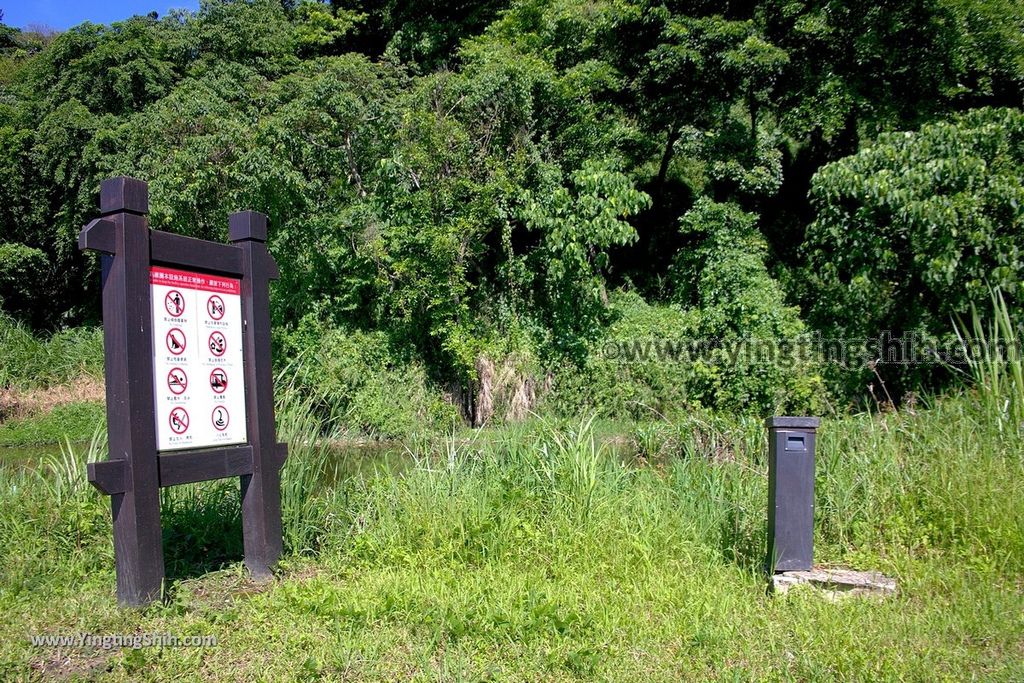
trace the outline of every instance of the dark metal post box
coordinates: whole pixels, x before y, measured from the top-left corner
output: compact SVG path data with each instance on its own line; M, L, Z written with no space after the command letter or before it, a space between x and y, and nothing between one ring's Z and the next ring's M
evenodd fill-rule
M769 573L794 570L811 570L813 562L813 543L815 448L816 433L820 420L815 417L772 417L766 421L769 439L769 489L766 569Z

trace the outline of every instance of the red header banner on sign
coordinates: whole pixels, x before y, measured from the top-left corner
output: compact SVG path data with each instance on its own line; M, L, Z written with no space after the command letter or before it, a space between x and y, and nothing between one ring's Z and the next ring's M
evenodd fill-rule
M176 286L204 291L238 295L240 291L240 281L236 279L161 267L150 267L150 283L155 285Z

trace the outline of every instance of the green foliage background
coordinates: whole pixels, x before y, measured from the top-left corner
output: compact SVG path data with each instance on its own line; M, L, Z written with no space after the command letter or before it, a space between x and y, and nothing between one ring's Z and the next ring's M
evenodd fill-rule
M297 379L327 410L372 433L402 432L414 420L448 421L456 406L471 419L487 363L514 364L521 383L549 387L553 405L614 413L676 410L698 405L735 411L818 410L865 397L865 368L823 368L811 363L735 363L723 344L745 339L797 339L813 333L863 337L914 330L940 336L999 284L1016 312L1022 233L1024 8L1007 0L765 0L751 3L543 0L483 3L350 1L204 0L197 12L133 18L107 27L86 23L54 36L0 28L0 307L37 333L98 323L98 265L75 248L78 230L95 212L99 180L120 173L150 182L152 227L209 239L224 239L227 213L246 207L268 213L282 277L272 296L280 363L306 354L323 362ZM695 363L611 361L608 343L698 338L723 343ZM951 378L943 369L879 368L894 394L941 386Z

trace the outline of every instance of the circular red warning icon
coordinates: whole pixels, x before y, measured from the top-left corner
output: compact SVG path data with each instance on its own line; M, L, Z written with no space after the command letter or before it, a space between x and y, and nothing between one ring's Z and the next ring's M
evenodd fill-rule
M211 295L207 302L207 310L210 317L214 320L221 320L225 313L225 307L223 299L217 295Z
M228 385L228 381L226 373L223 369L217 368L211 372L209 380L211 389L218 394L222 394L225 392Z
M179 317L184 313L185 307L185 300L182 294L177 290L170 290L165 296L165 308L170 315L174 317Z
M189 426L189 417L187 411L181 407L175 407L171 412L169 416L169 424L171 429L175 434L180 435L185 433Z
M186 348L186 339L185 334L180 328L171 328L166 335L166 344L169 351L175 355L179 355L183 354Z
M215 429L222 432L226 430L229 424L230 418L227 409L223 406L216 406L212 412L211 419L213 425Z
M167 376L167 382L169 390L176 395L180 395L184 393L187 388L188 384L187 374L180 368L175 367L170 370Z
M223 356L226 351L226 340L223 334L218 331L214 331L210 336L208 342L208 346L212 354L217 357Z

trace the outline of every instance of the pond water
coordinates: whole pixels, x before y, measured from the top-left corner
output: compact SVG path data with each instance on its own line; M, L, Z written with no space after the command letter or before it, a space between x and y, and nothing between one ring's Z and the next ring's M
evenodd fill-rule
M401 444L389 442L339 442L330 445L332 460L328 467L328 480L345 477L360 477L369 478L383 472L400 473L413 466L415 460Z

